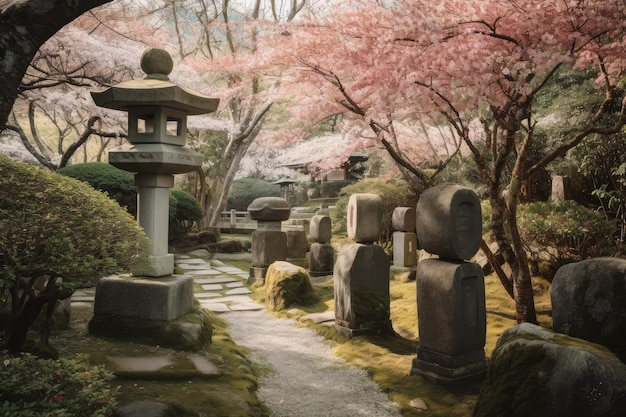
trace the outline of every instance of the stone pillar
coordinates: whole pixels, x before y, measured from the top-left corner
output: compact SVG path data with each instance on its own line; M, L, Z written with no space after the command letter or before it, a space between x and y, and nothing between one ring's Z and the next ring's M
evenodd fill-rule
M334 251L330 243L332 235L332 226L330 217L321 215L316 215L311 218L309 226L309 235L315 242L311 245L309 258L310 276L324 276L333 274L334 262Z
M415 228L416 216L415 209L407 207L398 207L393 211L392 218L392 224L395 231L392 236L393 242L393 265L397 267L415 267L417 263L417 236L415 232Z
M379 237L381 232L382 202L379 196L372 194L352 194L348 204L348 236L358 242L343 247L338 255L334 270L335 327L339 333L349 338L361 334L389 334L393 333L390 316L389 273L389 262L383 247L373 244Z
M308 243L305 230L290 230L286 232L287 258L286 257L287 262L300 266L306 269L308 266L306 255L308 251Z
M486 316L484 278L482 270L477 264L466 262L479 250L481 237L481 212L478 197L470 190L454 184L443 184L427 190L422 194L418 203L416 224L418 239L422 248L428 252L439 255L439 259L429 259L419 262L416 272L419 344L411 372L437 382L450 382L482 375L486 372L487 363L484 351L486 332Z
M290 207L285 199L277 197L262 197L254 200L247 209L251 219L257 221L257 230L252 233L252 265L248 282L253 283L259 281L264 283L266 273L269 266L276 261L285 261L287 258L287 238L286 233L281 230L281 222L288 219L290 215Z
M174 176L170 174L136 174L134 183L138 186L137 209L137 217L139 226L143 228L145 232L152 242L152 250L150 258L151 270L148 275L158 277L172 274L174 270L174 255L168 253L169 196L170 188L174 186Z

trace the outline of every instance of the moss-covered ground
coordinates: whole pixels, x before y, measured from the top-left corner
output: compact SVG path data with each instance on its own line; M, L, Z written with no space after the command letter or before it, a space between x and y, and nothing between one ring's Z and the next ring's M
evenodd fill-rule
M407 279L406 275L398 274L390 280L391 318L397 337L359 336L349 340L337 334L332 326L300 320L301 325L310 327L326 338L337 356L342 357L350 364L364 369L399 406L403 416L442 416L451 417L470 416L479 390L479 383L471 382L448 387L432 383L410 373L418 342L415 282ZM267 411L256 396L257 376L261 371L253 367L246 358L247 351L235 344L229 336L226 324L217 315L212 315L214 326L213 343L203 354L221 369L218 375L194 376L184 372L185 360L180 361L180 376L164 370L162 376L128 375L118 380L120 387L119 404L136 400L153 399L171 402L197 412L199 416L267 416ZM70 329L54 333L51 342L62 356L70 357L76 354L88 354L94 364L105 363L108 356L143 356L153 354L185 356L181 353L156 346L110 340L90 335L86 329L93 312L86 307L74 309ZM487 331L486 356L490 356L501 333L515 324L513 300L508 296L495 276L489 274L486 278ZM327 311L333 308L333 277L319 277L312 280L320 301L311 306L290 306L288 311L277 312L273 314L297 319L307 314ZM536 305L540 324L548 328L552 325L548 282L540 278L534 279ZM421 398L428 405L428 412L419 411L408 404L414 398ZM253 287L255 300L263 302L264 287L257 283ZM251 265L245 261L226 261L245 270Z

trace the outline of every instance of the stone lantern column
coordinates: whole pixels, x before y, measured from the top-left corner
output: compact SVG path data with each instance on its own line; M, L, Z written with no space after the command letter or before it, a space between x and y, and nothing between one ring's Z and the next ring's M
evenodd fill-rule
M188 115L198 115L215 111L220 100L187 90L170 81L168 75L173 68L172 58L165 50L149 49L141 57L141 67L147 75L144 79L128 81L90 94L98 106L128 112L128 144L109 152L109 163L121 169L135 173L135 183L138 189L138 222L152 242L149 271L133 271L133 276L114 276L101 278L97 286L94 307L94 316L89 325L90 332L111 337L143 335L157 323L174 321L192 311L194 298L192 277L172 275L174 271L174 256L168 253L169 189L174 186L174 174L189 172L202 165L202 155L185 146L187 130L186 121ZM157 337L163 337L162 333L156 332Z
M187 116L209 113L216 110L219 100L187 90L170 81L168 77L173 67L172 57L162 49L148 49L141 57L141 67L147 75L144 79L128 81L92 94L95 103L99 106L128 112L128 144L109 152L109 163L121 169L136 173L135 181L138 188L138 222L152 241L151 271L142 271L142 275L154 277L167 276L174 272L174 256L168 252L169 189L175 184L173 174L191 172L202 165L202 155L185 146L187 130L186 121Z

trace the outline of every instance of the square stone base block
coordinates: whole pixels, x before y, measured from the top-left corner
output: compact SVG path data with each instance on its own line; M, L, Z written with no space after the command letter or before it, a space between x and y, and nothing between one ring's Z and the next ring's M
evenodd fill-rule
M485 379L486 375L488 363L483 349L476 350L459 355L453 356L418 347L417 351L418 355L413 361L411 375L419 375L430 381L440 383L452 383L461 381Z
M159 255L157 256L153 255L149 257L150 265L149 269L146 271L142 271L141 275L149 277L163 277L168 276L174 273L175 265L175 260L173 254L166 254L164 255Z
M247 281L248 284L251 285L257 282L259 282L262 284L266 283L265 282L265 278L267 273L268 267L251 267L249 271L249 277Z
M190 312L193 306L194 296L193 279L189 276L171 276L159 278L148 278L128 276L114 276L102 278L97 284L94 305L94 316L115 316L151 320L158 320L169 321L174 320Z
M334 327L338 334L350 339L356 336L365 335L391 335L395 334L390 320L383 320L374 322L370 322L362 325L357 328L350 327L350 323L336 319Z

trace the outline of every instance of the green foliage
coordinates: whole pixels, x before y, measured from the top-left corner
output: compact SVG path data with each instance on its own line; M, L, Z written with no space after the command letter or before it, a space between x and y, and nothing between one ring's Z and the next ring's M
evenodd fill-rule
M333 198L339 196L340 191L345 187L354 183L356 181L348 180L342 180L340 181L335 181L325 182L320 185L320 197L325 198Z
M202 218L202 210L199 203L191 194L179 189L173 189L170 193L170 237L174 237L174 235L183 235L190 231L196 221Z
M396 207L415 207L417 198L406 182L397 180L386 182L380 179L365 179L343 188L340 193L340 196L335 206L330 213L333 225L334 233L346 233L347 229L347 222L346 215L348 202L351 195L357 193L369 193L379 195L383 203L383 239L390 236L392 229L391 219L393 211Z
M144 233L138 228L134 219L113 201L82 182L21 163L14 162L0 156L0 195L7 196L0 201L0 256L3 280L20 276L29 277L46 274L63 277L66 282L79 281L90 276L108 274L131 269L148 253L149 242Z
M610 238L614 229L614 223L606 219L600 212L589 209L573 201L567 201L559 203L538 202L519 206L518 226L527 251L531 254L531 261L550 260L557 266L570 262L605 255L610 248Z
M71 177L89 184L94 188L98 190L106 193L123 207L126 207L131 214L136 214L136 187L134 181L134 174L115 167L107 163L99 162L92 162L67 166L56 171L59 174Z
M93 367L80 360L61 359L57 360L39 359L29 354L25 354L19 357L13 357L4 352L0 352L0 415L7 417L34 417L38 416L61 417L80 417L84 416L99 417L109 416L116 407L115 397L120 389L109 386L115 376L101 367Z
M227 208L229 210L234 209L238 211L245 211L247 208L256 198L269 196L280 197L281 193L280 186L271 183L267 181L255 178L243 178L234 180L228 197Z

